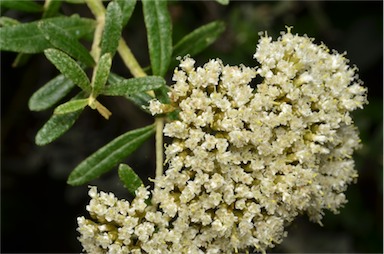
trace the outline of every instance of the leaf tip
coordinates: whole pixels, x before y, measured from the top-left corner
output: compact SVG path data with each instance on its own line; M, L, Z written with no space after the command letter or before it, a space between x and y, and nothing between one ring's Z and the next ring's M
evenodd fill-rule
M70 175L67 180L67 184L73 186L78 186L82 184L77 181L71 178L71 175Z
M38 132L36 136L35 137L35 144L39 146L43 146L51 142L47 142L46 139L45 140L39 132Z

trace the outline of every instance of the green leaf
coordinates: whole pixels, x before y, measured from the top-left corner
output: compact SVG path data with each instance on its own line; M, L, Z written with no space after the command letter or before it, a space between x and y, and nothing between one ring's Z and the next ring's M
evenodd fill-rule
M65 53L59 50L55 49L46 49L44 52L46 56L49 60L63 75L71 80L83 90L90 93L90 82L86 74L80 66L69 56Z
M65 114L84 109L88 104L88 99L79 99L75 100L72 100L67 102L60 105L54 110L54 114L58 115L61 114Z
M1 17L0 18L0 27L12 26L20 24L21 23L17 20L9 17L3 16Z
M148 44L150 56L152 71L153 75L160 76L164 76L168 69L170 63L172 52L172 27L170 18L167 7L167 1L142 0L143 6L144 19L147 31Z
M94 61L92 57L88 51L77 39L77 38L67 32L63 29L53 23L48 21L42 20L38 25L39 28L44 35L45 38L55 47L63 51L72 57L82 62L87 66L94 66Z
M83 161L72 171L67 181L68 184L73 185L81 185L98 177L104 173L110 170L121 161L133 152L151 136L155 133L155 126L151 125L146 127L130 131L116 138Z
M38 132L35 138L35 143L40 146L48 144L55 140L61 136L72 127L72 126L80 115L83 110L72 112L67 114L53 115L51 117ZM79 99L84 98L84 93L80 93L72 99Z
M148 109L149 103L153 98L148 94L144 92L140 93L138 93L130 95L126 95L125 98L126 98L137 106L145 112L150 114L150 112Z
M81 110L67 114L53 115L51 117L45 124L38 132L35 138L35 143L40 146L48 144L55 140L65 133L75 122L80 115L82 111Z
M16 10L27 12L42 12L43 10L43 6L38 4L32 0L25 0L21 1L13 0L4 0L0 1L0 7L3 8L7 8L11 9Z
M105 53L107 54L102 55L95 69L94 75L92 80L93 94L96 97L104 87L108 79L109 74L112 62L111 55L110 53Z
M228 5L229 4L229 0L216 0L217 2L223 5Z
M128 95L157 89L165 85L165 81L162 77L154 76L145 76L147 77L134 78L122 80L112 85L106 86L103 91L102 94L110 96L117 96Z
M173 53L173 59L179 56L183 57L188 54L192 56L197 54L212 44L222 33L225 29L224 23L220 21L215 21L208 24L202 26L196 29L184 37L174 46Z
M141 186L144 184L140 178L129 165L125 164L120 164L118 170L118 174L120 179L123 183L125 188L129 191L130 194L135 195L135 191Z
M119 4L115 2L110 2L108 5L105 17L105 25L101 41L101 54L110 53L112 57L115 53L118 46L121 35L122 27L122 13Z
M136 105L141 109L148 113L150 112L145 108L149 105L149 101L153 99L153 97L152 97L145 92L140 92L129 95L124 96L130 101ZM108 80L108 82L112 87L112 85L116 85L124 81L125 79L113 73L110 73Z
M125 26L129 20L132 14L136 4L136 0L116 0L116 1L120 6L121 11L122 15L122 27L126 27Z
M168 95L169 89L169 87L167 86L163 86L159 88L160 89L155 90L156 97L160 102L164 104L168 104L170 103L170 99Z
M55 104L68 94L72 89L75 86L73 82L62 75L58 75L58 76L48 82L33 94L30 99L28 105L30 110L35 111L39 111L47 109Z
M62 3L62 1L60 0L50 0L46 6L45 5L44 10L42 18L44 19L52 17L57 15ZM47 3L47 0L46 1Z
M43 51L47 48L52 47L38 27L38 24L42 21L34 21L36 22L24 23L0 28L0 50L25 53L39 53ZM73 37L80 38L92 36L95 28L95 21L91 19L81 18L75 15L68 17L58 17L46 19L43 22L49 22L65 30Z

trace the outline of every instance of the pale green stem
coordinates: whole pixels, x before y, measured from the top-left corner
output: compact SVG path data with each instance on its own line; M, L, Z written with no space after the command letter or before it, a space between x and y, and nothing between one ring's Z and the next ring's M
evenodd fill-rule
M94 40L92 46L91 53L97 63L100 56L100 49L99 45L100 43L105 22L105 8L100 0L85 0L88 6L96 18L97 22L97 25L94 36ZM137 61L130 49L122 37L119 41L118 49L117 50L123 61L134 77L143 77L147 76ZM160 117L156 117L155 121L156 131L156 180L163 174L163 135L164 119ZM149 94L154 97L155 95L153 91L148 91Z
M48 9L49 6L52 1L53 0L45 0L44 6L44 10Z
M102 37L103 32L105 23L105 18L104 16L100 17L102 16L98 17L97 18L97 25L95 30L93 44L92 42L91 54L93 57L96 63L97 64L99 60L101 51L100 44Z
M117 50L123 61L134 77L143 77L148 76L143 70L137 61L130 49L122 37L119 41L118 49ZM160 117L156 117L155 121L156 131L156 145L155 143L156 151L156 179L158 179L163 173L163 133L164 119ZM147 91L153 98L155 95L153 91ZM156 187L156 182L155 185Z
M94 15L96 17L104 16L105 12L105 10L104 6L100 0L85 0L86 4L87 4L91 11Z
M91 54L93 57L96 63L97 64L100 57L100 51L101 53L100 44L105 23L105 9L101 1L99 0L86 0L86 3L96 18L97 24L95 30L94 37L91 50Z
M98 68L99 60L101 52L100 44L105 24L105 10L104 6L100 0L85 0L87 5L96 18L96 26L91 50L91 54L96 64L95 68L93 70L91 85L93 88L94 82L95 74ZM96 100L96 96L92 89L92 92L89 98L89 105L92 109L96 109L103 117L107 119L110 117L111 113L109 110Z
M160 117L156 117L155 121L156 129L156 179L158 179L163 173L163 160L164 162L163 155L163 132L164 122L164 118Z
M117 49L123 61L134 77L143 77L148 76L143 70L132 53L125 41L121 38L119 41L118 49ZM164 119L160 117L156 117L155 121L156 131L156 145L155 143L156 151L156 180L163 174L163 133ZM155 95L153 91L147 91L153 98Z
M123 61L134 77L142 77L146 76L146 74L141 67L132 53L130 49L122 37L119 41L118 49L117 49Z

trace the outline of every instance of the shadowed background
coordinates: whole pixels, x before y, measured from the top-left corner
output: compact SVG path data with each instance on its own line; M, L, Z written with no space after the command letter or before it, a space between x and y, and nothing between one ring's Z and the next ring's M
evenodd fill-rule
M329 48L342 52L347 51L347 56L359 69L360 77L368 88L369 105L353 114L360 131L364 147L355 153L356 166L360 175L357 184L351 185L346 193L349 202L337 216L327 212L323 221L324 227L309 222L306 216L299 217L288 229L288 235L283 244L270 251L285 253L313 252L344 253L358 252L371 253L382 253L383 249L383 186L382 182L383 152L383 63L382 39L383 35L383 3L379 1L324 2L270 1L233 1L227 6L222 6L212 1L180 1L170 3L169 7L174 25L174 43L194 29L208 22L219 19L225 21L227 29L215 44L196 57L198 64L203 64L211 58L221 58L226 64L256 66L256 61L252 59L259 36L258 32L267 30L274 39L285 29L285 25L294 26L293 32L316 38L316 43L324 42ZM95 111L86 109L72 129L52 144L40 148L34 144L34 137L53 111L33 112L28 111L28 99L36 90L57 74L56 70L42 54L34 55L21 67L11 68L16 53L1 52L1 252L81 252L81 247L77 240L76 217L83 215L88 217L85 207L89 200L87 186L71 187L66 184L66 178L76 165L97 149L122 133L151 123L153 118L124 99L102 97L101 102L114 113L107 122ZM142 66L149 65L145 29L141 12L141 4L137 3L135 11L123 33L126 40ZM154 143L152 138L125 161L138 172L146 184L150 184L148 177L154 178ZM118 172L114 171L91 183L104 191L112 191L120 198L131 199L116 176ZM64 15L78 13L82 16L92 17L86 6L63 3L61 10ZM2 15L11 16L23 22L37 20L40 16L11 11L1 10ZM115 72L127 78L129 74L117 55L112 67ZM172 70L168 77L169 85Z

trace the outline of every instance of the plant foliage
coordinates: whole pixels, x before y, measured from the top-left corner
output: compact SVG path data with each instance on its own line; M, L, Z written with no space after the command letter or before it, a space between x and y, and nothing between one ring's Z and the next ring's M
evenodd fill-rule
M29 110L38 111L46 110L56 106L52 115L37 133L35 140L37 145L49 144L66 133L73 125L87 106L96 110L107 119L112 113L98 101L100 96L119 96L127 99L148 113L147 108L149 101L156 98L164 102L169 101L165 76L168 72L172 62L179 56L194 55L205 49L215 41L224 30L224 24L218 21L212 22L196 29L174 45L172 41L172 25L167 1L159 1L145 0L141 1L143 19L146 27L150 65L150 73L144 73L130 49L118 50L126 44L123 35L124 28L128 23L137 5L136 0L114 0L109 2L80 0L48 1L43 5L32 0L24 1L0 1L1 8L41 14L41 19L29 22L22 22L6 16L0 17L0 50L19 53L14 65L28 61L30 54L43 54L55 66L59 73L34 93L28 102ZM87 183L110 170L132 153L155 132L154 125L130 131L116 138L101 148L82 162L73 170L68 179L68 184L77 185ZM128 165L121 164L118 171L120 178L129 192L133 193L143 183ZM66 16L60 12L63 2L67 4L86 4L95 16L95 19L82 17L77 14ZM122 77L112 72L116 51L124 59L132 76ZM75 90L79 93L70 100L64 100ZM92 46L88 43L86 41L92 42ZM224 3L228 1L218 1Z

